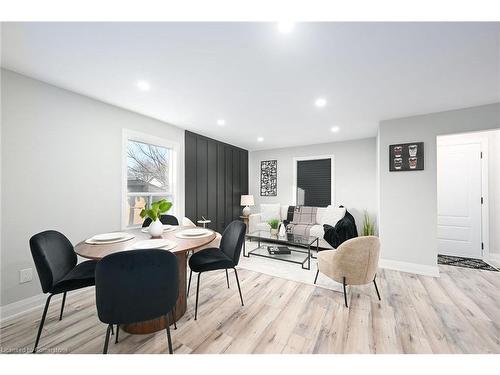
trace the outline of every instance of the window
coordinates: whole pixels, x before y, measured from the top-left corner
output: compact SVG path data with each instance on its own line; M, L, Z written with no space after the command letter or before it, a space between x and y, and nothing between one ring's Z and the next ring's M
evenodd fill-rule
M127 138L126 143L126 188L125 221L127 227L141 225L143 220L140 216L140 212L146 205L162 199L167 199L175 204L174 187L174 174L175 168L173 148L155 144L143 142L132 138Z
M325 207L333 203L333 188L332 183L333 157L309 158L295 159L295 175L296 179L295 204L299 205L319 207Z

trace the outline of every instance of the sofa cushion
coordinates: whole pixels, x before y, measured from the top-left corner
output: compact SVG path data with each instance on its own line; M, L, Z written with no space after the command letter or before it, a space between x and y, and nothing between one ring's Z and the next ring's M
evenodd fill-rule
M287 220L288 210L289 206L287 205L281 205L280 210L280 217L281 221Z
M256 230L270 231L269 230L271 229L270 225L266 222L261 222L256 225Z
M314 225L310 228L310 236L315 237L319 237L317 238L323 239L324 235L324 229L322 225L318 224Z
M317 223L322 225L327 224L333 226L340 220L345 216L346 210L345 208L335 207L330 206L326 208L318 208L317 217Z
M261 204L261 219L262 221L267 223L269 220L274 219L280 219L280 204Z

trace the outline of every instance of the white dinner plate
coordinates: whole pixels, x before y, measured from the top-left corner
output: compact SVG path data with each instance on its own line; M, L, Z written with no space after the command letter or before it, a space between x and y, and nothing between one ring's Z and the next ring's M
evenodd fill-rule
M163 232L167 232L176 230L178 227L179 226L169 225L163 225ZM141 229L141 232L145 233L149 233L149 227L146 227Z
M91 238L91 240L98 242L105 242L118 240L127 237L127 233L121 232L113 232L111 233L105 233L96 235Z
M132 244L132 248L137 249L159 249L159 248L167 250L174 248L176 245L176 243L172 241L164 239L152 239L150 240L146 240L135 242L137 243Z
M209 230L202 228L195 228L191 229L187 229L180 232L183 236L195 237L198 236L203 236L210 232Z

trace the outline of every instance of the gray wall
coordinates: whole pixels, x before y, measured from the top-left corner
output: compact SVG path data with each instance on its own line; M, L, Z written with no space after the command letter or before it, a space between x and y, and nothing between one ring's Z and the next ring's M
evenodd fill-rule
M2 207L1 306L41 293L37 275L31 283L19 284L19 269L34 267L28 244L31 235L47 229L55 229L65 233L74 244L92 234L121 229L122 177L122 128L131 129L180 143L180 188L179 215L184 215L184 203L182 199L184 188L184 131L176 127L10 72L2 69L2 142L1 146L2 178Z
M255 205L252 212L259 212L259 203L278 203L286 205L292 205L294 193L292 188L294 184L293 177L293 158L300 157L322 155L334 155L334 181L336 206L342 204L353 214L359 229L362 224L363 210L367 209L372 218L376 219L377 209L376 172L376 137L358 140L320 144L298 147L294 147L250 152L249 159L249 171L250 175L249 182L250 194L254 195ZM274 160L278 160L277 170L278 174L278 195L274 197L260 197L260 161L265 160Z
M498 128L500 124L500 103L488 105L385 121L380 122L379 133L380 147L379 151L380 163L379 177L380 191L380 203L379 224L380 236L383 242L381 257L385 259L431 266L437 266L437 212L436 137L440 135ZM389 145L398 143L420 141L425 142L425 170L410 172L389 172Z

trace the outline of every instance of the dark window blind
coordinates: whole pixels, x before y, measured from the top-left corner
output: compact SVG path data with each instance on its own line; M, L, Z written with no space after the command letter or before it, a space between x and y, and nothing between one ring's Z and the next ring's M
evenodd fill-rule
M331 184L332 180L331 171L331 159L320 159L314 160L297 161L297 195L296 199L297 205L320 207L325 207L331 204Z

